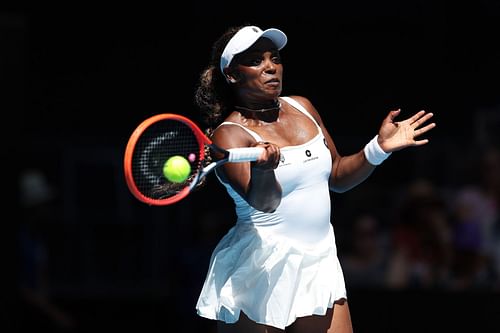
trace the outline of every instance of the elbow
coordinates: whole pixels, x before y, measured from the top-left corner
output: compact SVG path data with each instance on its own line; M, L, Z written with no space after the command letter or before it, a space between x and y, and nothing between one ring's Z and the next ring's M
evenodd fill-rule
M262 208L255 208L261 211L265 213L274 213L277 207L273 208L274 207L266 207Z
M247 198L247 202L254 208L265 213L273 213L277 209L281 202L282 196L282 192L280 187L273 192L266 195L253 195Z
M266 213L271 213L275 212L278 207L280 204L281 200L276 200L274 203L265 207L263 207L262 211Z
M330 181L330 187L329 185L330 191L337 193L345 193L357 185L354 184L344 184L343 182L337 181Z
M330 189L332 192L339 193L344 193L351 189L352 188L347 187L331 186Z
M335 193L343 193L347 191L348 190L344 187L339 185L339 183L332 178L331 178L329 183L329 187L330 191L331 191Z
M263 202L256 202L250 203L252 207L256 209L265 213L272 213L277 209L281 202L281 196L268 200L267 200Z
M277 209L281 202L282 196L282 189L279 183L275 182L273 186L260 186L257 188L253 188L251 191L247 192L246 200L252 207L260 211L267 213L273 213Z

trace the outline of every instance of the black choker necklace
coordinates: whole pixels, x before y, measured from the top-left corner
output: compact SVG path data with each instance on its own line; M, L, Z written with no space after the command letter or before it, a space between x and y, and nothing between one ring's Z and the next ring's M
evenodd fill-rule
M278 100L273 107L260 109L253 109L240 106L235 106L234 105L235 109L249 112L262 112L275 111L280 110L281 106L281 104Z

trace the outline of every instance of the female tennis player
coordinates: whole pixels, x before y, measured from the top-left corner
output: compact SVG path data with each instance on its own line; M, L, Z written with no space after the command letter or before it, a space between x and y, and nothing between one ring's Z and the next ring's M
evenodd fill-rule
M429 140L416 138L432 129L436 124L426 122L434 115L422 110L402 121L396 121L399 110L390 111L382 122L376 136L357 153L349 156L340 155L318 111L305 96L282 96L283 68L279 52L287 44L287 36L280 30L274 28L263 30L255 26L231 27L215 42L211 61L201 75L194 99L206 118L213 142L222 148L263 147L264 151L256 162L228 163L216 170L216 175L234 200L237 217L236 223L219 242L213 252L206 277L196 307L199 316L218 321L218 332L353 332L343 274L337 255L334 232L330 219L331 208L330 191L344 192L363 182L392 152L408 147L425 145ZM311 67L318 66L316 54L309 60Z

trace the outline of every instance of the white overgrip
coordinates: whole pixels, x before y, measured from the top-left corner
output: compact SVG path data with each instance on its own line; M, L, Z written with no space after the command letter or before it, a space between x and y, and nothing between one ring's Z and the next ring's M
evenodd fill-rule
M228 162L237 162L256 161L264 151L264 148L260 147L245 147L243 148L234 148L228 149L229 154L228 158Z

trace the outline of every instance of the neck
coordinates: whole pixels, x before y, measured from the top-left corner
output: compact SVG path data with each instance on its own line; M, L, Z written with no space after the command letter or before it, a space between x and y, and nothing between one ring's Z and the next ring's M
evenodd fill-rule
M234 105L235 109L242 111L253 112L259 112L259 113L263 112L276 111L280 110L281 104L278 100L276 101L274 101L274 105L268 108L254 109L241 106Z

